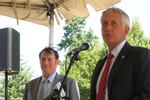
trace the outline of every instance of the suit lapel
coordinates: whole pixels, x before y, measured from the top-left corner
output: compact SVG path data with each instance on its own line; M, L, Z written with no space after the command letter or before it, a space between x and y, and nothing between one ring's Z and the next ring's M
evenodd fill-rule
M104 63L106 59L106 56L103 60L99 60L93 72L91 83L91 96L92 100L95 100L96 94L96 86L99 75Z
M55 88L56 90L56 85L59 81L61 84L62 80L62 77L58 74L56 74L56 76L52 85L52 92Z
M35 79L33 83L33 85L32 83L30 89L31 87L31 97L33 100L37 100L37 97L39 89L40 82L42 78L43 77L38 77L40 78Z
M118 55L113 65L109 76L108 83L108 87L110 87L114 78L116 77L114 76L118 74L117 73L119 70L124 64L125 58L126 60L127 52L131 46L130 47L129 43L126 42L126 43Z

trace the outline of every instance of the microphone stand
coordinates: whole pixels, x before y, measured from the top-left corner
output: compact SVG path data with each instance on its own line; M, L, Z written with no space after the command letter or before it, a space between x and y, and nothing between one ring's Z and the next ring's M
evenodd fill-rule
M64 77L62 83L61 81L61 85L58 91L56 88L51 94L44 99L45 100L60 100L61 98L66 100L70 100L70 98L66 96L64 97L60 97L60 93L62 89L65 84L65 82L66 80L72 65L74 64L75 60L79 60L80 56L79 58L79 51L77 52L75 52L71 58L70 63Z

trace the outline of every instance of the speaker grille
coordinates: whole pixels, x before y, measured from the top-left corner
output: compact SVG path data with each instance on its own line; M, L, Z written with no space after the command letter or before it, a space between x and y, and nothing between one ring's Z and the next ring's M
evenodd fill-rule
M7 71L9 75L10 74L14 74L19 72L20 60L20 34L15 30L11 28L2 28L4 29L0 29L0 71Z

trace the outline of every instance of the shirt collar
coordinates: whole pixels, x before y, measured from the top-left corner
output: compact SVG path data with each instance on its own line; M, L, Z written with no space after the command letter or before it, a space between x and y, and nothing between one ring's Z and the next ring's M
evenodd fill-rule
M48 77L48 79L46 79L43 75L42 78L42 82L46 81L44 80L49 80L49 82L53 83L55 76L56 76L56 72L53 73L53 74Z
M118 43L118 46L111 51L112 54L116 57L117 57L119 53L125 44L126 42L126 40L122 41L119 45Z

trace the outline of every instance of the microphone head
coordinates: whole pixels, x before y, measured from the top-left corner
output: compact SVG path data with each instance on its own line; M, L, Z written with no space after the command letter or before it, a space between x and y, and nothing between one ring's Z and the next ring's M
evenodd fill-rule
M89 44L87 43L82 43L81 50L85 50L89 49Z
M78 48L74 48L76 49L70 50L72 51L68 53L67 56L69 56L73 54L74 53L79 53L81 51L89 49L89 44L87 43L82 43L82 45Z

